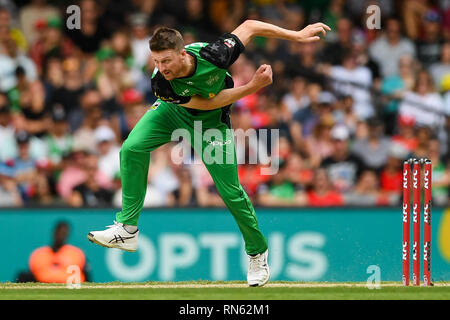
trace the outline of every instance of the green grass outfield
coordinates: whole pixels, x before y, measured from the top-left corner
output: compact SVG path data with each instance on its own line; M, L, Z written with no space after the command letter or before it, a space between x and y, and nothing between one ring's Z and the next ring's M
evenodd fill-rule
M271 282L263 287L249 287L243 282L238 281L222 282L200 281L192 281L190 282L159 282L125 283L116 282L108 283L82 283L80 289L69 289L65 284L13 283L0 283L0 300L17 300L21 299L30 300L75 300L79 299L86 300L143 300L277 300L332 300L336 299L343 300L429 300L450 300L450 284L441 282L432 287L405 287L397 282L382 282L379 289L368 289L365 283L337 283L277 282Z

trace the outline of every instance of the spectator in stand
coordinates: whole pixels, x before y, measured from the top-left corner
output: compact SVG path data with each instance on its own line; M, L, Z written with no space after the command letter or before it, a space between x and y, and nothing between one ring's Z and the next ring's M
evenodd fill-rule
M52 123L46 135L43 140L46 147L48 164L46 172L47 178L52 194L53 195L57 195L56 186L57 182L66 162L67 158L71 152L73 147L73 138L69 131L69 127L66 114L61 104L52 105L51 115Z
M8 104L8 97L2 93L0 95L0 140L2 143L2 148L0 148L0 169L3 162L12 158L15 156L15 139L14 128L12 125L10 114L10 108ZM23 205L23 201L18 188L17 184L14 179L5 175L0 172L0 207L10 206L11 207Z
M30 83L25 79L22 73L18 75L19 83L18 82L19 93L20 113L15 114L15 122L19 130L20 129L25 129L35 136L40 138L44 136L51 124L45 104L45 90L43 84L40 80Z
M380 67L382 78L393 75L398 74L398 67L401 56L408 54L413 57L416 57L415 48L413 42L406 38L402 37L401 30L401 24L398 19L391 17L386 22L386 33L375 40L369 47L369 53L371 57Z
M132 87L132 76L123 59L119 56L116 53L113 49L104 47L97 52L97 58L101 65L97 76L96 83L103 100L105 100L106 104L111 104L111 107L107 108L110 112L114 112L117 107L115 103L115 99L120 96L121 89Z
M7 6L4 6L4 0L0 6L0 42L2 46L4 46L3 42L8 39L12 39L17 49L20 53L25 54L28 49L28 44L23 32L19 29L12 26L13 23L10 10Z
M73 277L73 269L69 269L75 266L79 268L77 274L80 276L79 281L84 282L89 280L88 272L88 268L85 255L82 250L74 246L67 244L67 240L69 236L70 226L65 222L58 222L53 233L53 242L51 246L43 246L33 251L29 259L29 267L32 275L23 273L19 275L18 282L25 282L34 281L48 283L67 283L69 277Z
M351 149L354 154L358 156L363 160L365 167L375 170L379 170L385 165L387 160L390 147L390 140L384 133L384 128L383 124L380 120L375 118L367 119L368 132L368 136L366 139L356 140L352 145Z
M410 152L413 152L417 146L417 140L416 133L415 120L413 117L403 116L398 116L398 132L392 136L391 141L393 145L397 145L404 148Z
M444 123L444 105L441 96L434 90L434 86L430 75L427 71L423 70L417 74L417 81L414 87L413 91L409 91L405 93L399 107L399 112L400 116L404 116L413 117L417 125L423 125L432 127L435 129L440 129Z
M313 133L314 129L321 117L332 114L335 97L330 92L322 91L320 85L313 83L308 85L307 91L310 104L306 107L298 111L293 115L293 119L290 123L290 132L296 149L301 152L307 152L307 147L305 142L307 137Z
M207 3L203 0L187 0L183 3L185 4L184 11L182 18L181 17L183 27L189 29L193 29L198 36L205 41L213 41L216 34L208 13ZM210 32L213 31L213 34Z
M321 62L332 65L337 65L341 63L344 55L346 52L352 49L352 37L353 25L352 21L348 18L343 17L337 21L337 41L335 42L327 43L323 50L321 54Z
M345 10L346 0L330 0L329 3L328 8L324 11L323 16L323 22L330 27L332 31L331 30L330 34L326 36L331 40L338 37L335 30L340 31L339 24L345 17Z
M129 37L129 33L124 29L120 29L122 30L115 31L112 35L110 39L110 44L111 48L115 54L124 60L126 65L131 68L134 63L134 61L131 44Z
M112 204L113 192L111 189L102 187L98 182L97 176L99 172L98 163L98 156L91 154L86 157L86 158L83 164L84 166L85 179L82 183L75 186L72 191L68 199L68 204L73 207L98 207L109 206Z
M96 153L96 146L94 134L96 128L100 125L102 117L101 107L102 103L102 99L100 93L95 89L90 89L83 94L81 98L81 104L82 110L84 114L83 120L81 126L74 133L74 144L81 146L86 150L87 150L91 153Z
M444 132L446 132L446 142L445 139L441 139L442 147L442 154L446 154L448 159L449 157L450 159L450 74L448 77L448 82L446 92L444 95L444 100L446 113L445 117Z
M398 115L399 104L405 92L412 90L415 84L416 78L416 64L414 59L408 55L403 55L399 61L399 73L396 75L389 76L383 79L381 86L381 92L383 95L384 108L382 113L384 122L386 123L386 132L391 135L393 134L396 127L396 123Z
M379 89L381 81L381 77L380 70L378 63L373 60L369 54L368 49L369 44L367 40L367 36L362 31L358 31L353 33L352 40L352 45L351 50L355 51L356 60L358 65L361 66L367 67L370 71L372 75L373 79L373 88Z
M100 14L98 4L93 0L81 0L79 4L81 15L80 19L81 25L80 29L66 29L66 36L71 39L78 52L74 52L78 55L93 55L100 47L102 41L108 38L109 34L106 33L104 28L99 24Z
M344 52L342 56L342 65L335 65L324 70L324 73L330 77L332 82L332 85L337 94L342 95L351 95L354 100L353 111L359 119L366 119L374 115L374 109L370 92L373 79L370 69L364 66L358 65L356 53L350 50Z
M188 167L183 162L177 163L173 161L169 161L169 165L173 174L177 180L177 184L174 190L169 194L168 205L178 207L195 206L199 205L197 203L196 190L193 185L191 175Z
M412 39L414 41L418 39L422 30L424 21L423 18L426 13L430 8L429 0L410 0L408 1L403 1L401 9L403 13L403 23L405 27L405 32L408 38Z
M290 67L283 67L285 70L282 78L286 77L286 76L291 78L300 77L307 79L311 82L321 84L325 81L323 75L318 72L319 58L319 45L316 43L289 43L287 53L283 53L283 60L285 61L285 65Z
M445 76L450 75L450 42L447 42L442 45L441 52L440 61L436 62L430 66L429 70L434 82L435 86L439 91L444 90L444 82Z
M0 139L1 143L0 154L0 162L10 160L18 156L18 146L15 135L16 131L23 130L26 126L21 115L15 111L10 107L9 100L6 94L0 93ZM32 158L38 160L38 161L45 160L47 156L47 150L43 141L35 136L31 136L30 141L30 154Z
M322 161L321 166L326 169L334 188L340 192L348 192L354 188L361 172L364 168L364 164L360 158L349 151L349 142L350 136L349 131L344 125L336 125L332 128L331 135L333 142L333 152L331 156Z
M96 142L96 146L98 157L99 157L98 162L99 170L102 172L112 181L120 174L120 161L119 154L120 148L117 144L116 136L114 132L110 127L105 125L100 125L102 126L97 127L94 133L94 137Z
M269 181L258 186L258 195L257 200L260 205L269 207L272 206L303 206L307 204L307 200L304 191L304 185L298 184L296 180L288 169L287 162L281 158L279 165L279 172L271 176Z
M230 71L233 76L234 83L235 87L240 86L250 81L252 77L256 70L254 63L244 54L241 54L234 64L230 66ZM253 113L257 111L258 105L258 100L259 92L256 92L239 100L235 104L235 108L242 109L247 109Z
M355 187L352 191L345 193L345 203L349 205L366 206L382 205L395 204L398 199L395 196L390 198L387 195L380 192L378 177L377 173L373 170L368 169L362 172Z
M285 138L291 143L293 139L292 138L290 129L288 123L283 119L281 110L281 106L278 101L271 98L270 97L268 103L264 103L265 107L264 112L267 116L267 125L260 129L267 129L267 145L259 146L266 149L269 156L272 150L276 149L272 144L272 135L273 129L277 129L280 138Z
M153 151L151 159L152 164L149 168L149 170L146 193L143 206L146 207L156 207L171 206L175 205L175 199L172 194L177 190L179 182L170 165L172 153L170 144L166 144ZM189 169L194 169L197 174L201 174L204 179L209 183L208 177L212 181L206 169L203 171L200 164L191 165ZM122 189L116 191L113 200L114 206L121 207L122 203ZM210 201L210 203L203 203L204 206L208 206L212 205L214 194L210 193L211 198L205 197L205 201ZM200 192L198 187L196 187L196 195Z
M39 36L39 32L35 28L37 22L41 20L46 20L52 17L59 17L61 12L55 7L46 3L46 0L31 0L31 2L20 9L19 15L20 25L23 32L29 44L33 44L37 40Z
M110 115L110 123L117 136L122 138L124 141L128 135L137 123L144 113L148 111L148 107L144 103L144 99L141 93L137 90L133 88L122 91L120 98L120 102L122 107L117 114Z
M0 150L0 162L3 162L9 159L14 157L16 153L15 146L15 140L14 133L15 129L12 122L11 109L9 104L9 100L6 94L0 92L0 140L2 144Z
M286 170L291 173L291 181L297 185L302 185L306 187L311 186L314 176L314 168L311 164L311 160L303 156L299 152L291 151L287 158L287 166ZM265 177L270 177L269 175ZM265 180L269 180L268 178Z
M11 101L15 112L14 115L14 122L18 129L25 129L37 137L42 137L45 133L49 125L47 114L47 110L45 108L45 92L43 84L40 80L30 82L26 79L24 71L20 66L16 71L17 81L17 86L14 90L14 94L9 94L15 98Z
M135 86L142 94L146 96L146 100L150 103L152 103L156 100L151 89L150 81L148 81L148 75L154 68L154 63L153 59L150 59L151 52L149 49L150 34L148 26L148 16L142 13L138 13L130 16L131 36L129 39L132 52L133 66L133 77L135 80Z
M290 87L289 92L284 95L282 99L282 108L285 119L291 119L293 114L299 110L305 108L309 104L309 100L306 94L306 82L304 78L299 77L295 77L292 81Z
M17 184L14 178L9 177L4 175L0 171L0 207L23 207L23 201ZM1 168L1 161L0 166Z
M162 150L152 153L152 162L153 168L150 167L148 180L151 187L158 190L164 203L159 205L172 206L183 203L192 203L197 201L196 196L199 191L191 192L188 184L187 184L185 180L183 185L181 184L180 175L184 175L184 179L191 176L189 170L184 164L185 160L182 156L176 160L174 157L174 152L175 144L171 143L162 147ZM206 203L205 206L209 206Z
M52 122L45 139L48 151L48 157L51 162L54 166L58 166L65 157L72 151L73 145L73 138L69 131L69 128L67 120L67 116L65 113L63 106L59 104L52 105L51 116L51 120Z
M0 43L4 49L0 56L0 90L6 92L14 88L18 83L17 75L16 70L20 67L27 81L32 82L37 79L37 71L35 66L32 60L27 56L21 53L18 49L16 42L10 37L5 39Z
M134 62L131 45L128 33L123 30L121 30L114 32L111 38L111 48L115 54L117 58L121 61L129 72L128 76L130 77L129 81L130 81L134 87L139 81L143 81L142 67L137 67Z
M440 8L443 16L442 23L442 30L443 36L446 41L450 41L450 3L444 0L443 0L441 1L440 2Z
M403 171L402 170L403 161L407 159L409 153L408 149L407 149L400 145L391 144L389 151L387 160L385 165L381 171L380 176L380 188L382 193L384 193L390 197L397 197L398 200L400 200L402 189Z
M64 111L67 116L71 132L72 132L79 128L83 119L83 112L80 105L81 97L84 91L84 86L81 71L81 62L78 58L71 57L63 60L58 58L52 58L48 59L45 67L46 71L45 81L47 92L48 104L60 104L64 107Z
M131 39L130 39L134 63L138 68L142 68L146 65L151 53L149 49L149 41L150 39L148 27L148 18L145 14L141 13L137 13L130 16L131 34Z
M429 141L436 138L435 134L431 128L426 126L419 126L416 130L417 145L416 146L413 151L413 158L418 158L416 159L424 158L428 158L429 146Z
M241 21L245 18L246 8L246 3L242 1L210 1L209 4L210 8L209 13L211 17L212 22L219 34L222 33L228 32L238 26ZM261 19L259 12L250 6L249 11L249 16L253 15L253 18Z
M432 162L432 190L433 204L437 206L446 206L450 205L449 197L450 185L450 162L448 158L446 159L441 156L440 148L440 144L438 139L432 138L428 144L428 157Z
M189 165L194 187L196 190L196 200L197 204L201 207L225 207L225 204L220 196L212 178L205 166L199 159L196 159L190 167Z
M312 165L316 167L320 166L321 161L331 155L333 151L333 143L331 137L331 130L334 125L334 120L332 114L327 114L322 117L314 128L313 134L309 135L306 139L307 153Z
M417 56L418 60L422 63L422 68L428 69L430 65L439 61L442 46L444 41L443 41L441 29L441 18L440 14L437 10L429 9L423 16L423 35L416 43L416 48Z
M313 181L313 185L311 190L307 192L307 205L315 207L322 206L340 206L344 205L344 198L342 194L334 189L326 170L322 168L319 168L315 170Z
M40 203L50 204L52 200L47 180L44 174L41 172L40 167L41 163L32 158L30 154L30 136L28 132L24 131L20 131L16 133L16 138L18 145L18 156L5 162L0 164L0 175L3 175L13 179L17 182L19 191L25 204L32 204L35 199Z
M271 143L269 143L271 136L271 132L267 130L267 144L264 144L262 140L258 139L256 132L252 126L251 119L251 113L247 110L242 110L240 111L232 111L234 115L232 119L233 122L234 134L236 138L236 156L238 164L253 164L251 165L266 163L270 162ZM251 183L260 180L260 177L255 176L255 181L248 181ZM257 172L257 168L252 168L251 173Z
M44 74L44 66L49 58L53 57L62 58L68 57L71 53L72 47L71 49L70 44L63 36L63 21L58 17L51 17L43 21L39 21L35 28L39 30L39 37L36 41L32 43L30 50L30 56L35 64L40 77Z
M85 149L83 145L78 145L74 143L72 151L68 157L64 164L65 165L58 179L56 188L59 195L66 203L72 194L74 187L86 181L86 176L85 163L91 154ZM98 185L105 189L109 189L112 188L110 179L98 170L95 177Z
M351 95L338 96L338 97L334 105L333 112L333 116L336 123L342 124L346 126L349 130L351 135L354 135L358 124L359 120L357 115L353 112L354 100Z

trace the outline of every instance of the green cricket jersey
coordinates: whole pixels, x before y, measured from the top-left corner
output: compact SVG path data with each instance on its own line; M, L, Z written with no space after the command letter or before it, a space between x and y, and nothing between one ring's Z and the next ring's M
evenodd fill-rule
M230 105L213 110L199 110L177 106L189 101L194 94L205 98L212 97L225 88L233 87L233 82L227 69L239 56L244 50L244 46L237 36L228 33L211 43L195 43L185 46L187 53L194 57L195 71L192 75L167 81L157 69L153 72L151 83L153 92L159 99L147 113L140 119L123 144L120 153L120 170L122 185L122 210L116 214L116 221L137 226L139 216L142 210L146 193L151 152L157 148L172 141L173 132L180 128L186 129L190 137L186 139L202 159L215 184L219 194L235 219L244 239L247 254L253 255L265 252L267 248L267 241L259 229L255 211L247 194L239 182L236 156L234 150L234 137L231 131L230 110ZM211 140L201 138L197 142L195 136L199 133L203 138L207 130L213 128L217 129L223 137L223 143L213 147L214 156L202 151L211 149ZM195 127L195 121L203 121L200 129ZM216 155L225 161L214 161Z
M164 78L157 68L154 69L151 81L152 90L156 97L164 101L177 104L181 104L189 102L191 96L198 95L204 98L212 98L219 92L225 88L229 88L233 87L233 81L226 69L233 64L245 48L237 36L233 34L227 33L220 37L217 41L210 43L197 42L185 46L187 53L194 57L195 65L195 71L193 75L176 79L169 81ZM199 110L189 109L191 112L196 114Z

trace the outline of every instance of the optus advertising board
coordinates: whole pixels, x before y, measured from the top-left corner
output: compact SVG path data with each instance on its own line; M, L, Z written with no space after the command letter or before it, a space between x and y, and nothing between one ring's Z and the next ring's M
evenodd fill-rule
M67 221L71 227L68 243L84 250L90 269L90 281L100 282L121 281L167 281L208 280L246 280L247 262L242 237L230 213L225 209L190 208L168 209L144 209L139 220L140 237L138 250L134 254L115 249L107 249L91 243L87 240L87 233L92 230L100 230L113 222L115 209L5 209L0 211L0 229L4 242L0 268L0 281L14 281L18 273L27 269L29 256L36 248L51 244L53 230L58 221ZM373 270L378 270L381 281L402 281L402 208L299 208L279 209L257 208L259 226L269 242L269 262L272 280L303 281L353 281L364 282L370 277ZM431 278L435 281L450 281L450 209L434 208L432 219L432 247Z

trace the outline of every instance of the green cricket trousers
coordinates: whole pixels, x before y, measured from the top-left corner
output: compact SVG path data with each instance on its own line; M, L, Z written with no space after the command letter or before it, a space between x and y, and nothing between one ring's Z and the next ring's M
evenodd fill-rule
M148 171L150 162L150 152L172 140L172 136L175 130L179 133L187 133L189 141L198 155L202 155L202 160L209 172L221 197L237 223L243 237L247 254L253 255L267 251L267 241L259 229L255 211L246 193L239 182L233 134L230 129L229 114L224 114L222 109L205 112L188 109L178 105L164 102L159 99L137 123L123 144L120 153L120 168L122 187L122 210L116 214L116 221L130 225L137 225L139 216L142 209L147 188Z

